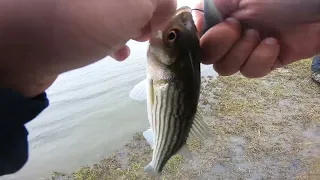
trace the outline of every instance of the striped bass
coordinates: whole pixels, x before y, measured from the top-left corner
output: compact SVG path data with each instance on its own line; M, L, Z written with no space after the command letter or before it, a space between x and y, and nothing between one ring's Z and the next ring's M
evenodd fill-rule
M147 55L147 78L135 86L130 93L131 98L137 100L143 100L147 99L147 109L149 121L153 135L149 143L153 149L152 161L144 168L145 172L160 179L161 174L164 167L170 158L176 154L192 159L191 154L186 145L186 142L189 137L199 140L203 140L209 137L209 131L207 126L203 121L198 109L198 103L200 94L201 76L200 66L201 52L199 38L196 27L193 20L190 7L185 6L178 9L173 17L168 22L165 28L150 37Z

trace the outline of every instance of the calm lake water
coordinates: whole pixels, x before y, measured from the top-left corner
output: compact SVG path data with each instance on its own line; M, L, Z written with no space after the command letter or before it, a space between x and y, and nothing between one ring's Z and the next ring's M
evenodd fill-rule
M82 165L91 164L96 162L105 156L109 155L115 150L121 148L132 136L136 132L140 132L148 128L145 103L134 101L129 98L129 93L135 84L145 78L146 68L146 57L147 43L139 43L131 41L127 44L133 48L131 55L125 62L118 62L110 58L106 58L96 63L89 66L62 74L54 84L46 91L52 104L35 119L27 125L29 132L30 154L30 158L26 166L19 172L14 175L2 177L1 179L20 179L37 179L50 176L53 171L68 172L77 169Z

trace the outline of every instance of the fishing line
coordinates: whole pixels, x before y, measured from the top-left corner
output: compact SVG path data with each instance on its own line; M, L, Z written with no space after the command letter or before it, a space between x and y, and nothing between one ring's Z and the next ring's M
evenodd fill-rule
M199 11L204 13L204 10L199 9L195 8L191 10Z

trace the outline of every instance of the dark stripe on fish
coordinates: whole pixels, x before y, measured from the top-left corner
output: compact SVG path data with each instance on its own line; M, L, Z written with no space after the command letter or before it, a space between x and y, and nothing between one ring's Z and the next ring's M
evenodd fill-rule
M162 93L160 94L158 94L160 101L156 103L164 104L165 109L160 109L159 113L161 118L158 120L161 122L162 126L161 130L158 134L158 135L161 140L161 142L159 142L159 149L157 149L157 160L155 166L155 168L158 172L159 170L159 163L161 162L163 151L165 150L164 148L166 143L168 143L168 135L169 137L168 131L170 131L170 130L167 126L168 123L170 123L170 118L168 119L167 117L171 117L172 111L172 109L170 108L173 101L173 99L171 95L170 89L167 89L167 91L162 91Z
M168 128L165 128L165 123L166 125L165 119L166 121L167 114L170 109L168 109L172 106L168 106L169 102L171 99L167 92L168 91L162 91L157 93L156 92L157 101L154 103L156 103L158 107L160 103L161 104L161 108L157 108L156 111L153 112L157 118L154 118L155 122L156 120L158 124L158 127L157 128L159 129L157 133L155 133L155 137L156 135L158 140L156 146L156 147L154 150L154 167L155 171L158 171L158 166L159 160L161 157L161 150L164 142L165 143L166 142L164 138L163 137L166 133L167 132L163 132Z
M178 115L176 121L176 128L178 132L176 134L175 139L175 143L174 143L170 153L169 156L172 155L176 154L181 148L185 142L183 138L186 131L185 127L186 121L186 120L184 117L184 109L185 111L184 102L184 98L185 94L178 91L177 91L179 98L177 102L178 102L178 107L179 107L178 111Z
M160 111L157 111L158 108L160 108L161 104L157 103L159 102L159 97L157 96L155 96L154 103L154 107L152 113L152 122L156 125L153 127L154 131L155 139L156 141L154 142L155 144L153 156L153 162L157 157L156 158L157 153L157 149L159 148L159 136L156 135L159 134L159 133L161 126L159 119L159 115L156 113ZM155 162L151 163L154 164L154 163Z
M169 116L167 117L170 121L167 125L169 126L166 128L170 129L170 131L167 135L166 140L167 141L166 146L163 147L163 151L161 151L163 157L159 159L159 165L158 169L161 171L168 160L171 158L174 146L177 142L178 139L176 138L179 134L181 129L179 127L179 105L180 93L176 90L174 85L169 85L168 89L169 95L170 93L172 98L171 107L171 112Z
M172 149L170 153L172 155L176 154L178 150L182 147L182 144L184 144L183 136L184 136L186 128L185 130L185 128L186 120L183 113L184 111L180 111L180 108L179 111L179 115L177 116L176 125L177 130L179 130L177 134L176 135L176 140L174 144L173 145ZM184 108L184 102L183 104L184 97L184 93L183 95L180 91L179 96L182 99L178 101L178 102L182 101L179 107L183 108L181 109L183 110Z
M170 104L166 104L169 106L171 106L170 110L171 110L169 115L167 116L168 122L166 125L167 125L168 132L166 135L166 143L163 147L163 150L161 151L161 155L159 159L158 170L161 171L166 163L170 158L171 146L176 143L173 140L173 138L177 132L177 128L175 126L176 120L176 116L178 105L177 100L179 97L176 92L172 85L169 85L168 88L167 94L169 94L171 99Z
M167 112L168 112L162 121L165 122L166 122L166 130L168 131L163 131L163 133L161 135L165 141L165 143L160 147L159 152L160 155L159 156L157 169L161 171L163 167L163 163L166 158L166 154L168 154L170 144L174 142L171 141L171 136L175 133L174 131L175 129L171 127L170 128L171 124L175 122L175 118L176 104L175 106L176 98L175 91L170 84L167 88L167 91L164 91L167 93L165 93L169 100L165 103L167 107L170 107Z
M159 114L163 115L163 112L168 113L160 119L159 118L160 123L164 124L160 130L157 135L161 140L158 145L155 153L154 166L155 171L161 172L166 162L170 159L172 155L176 154L181 148L185 144L188 132L191 125L190 117L186 118L184 115L185 110L184 103L184 95L181 91L177 91L176 85L170 84L162 93L157 95L161 97L162 102L155 102L165 104L166 109L161 109L162 112Z

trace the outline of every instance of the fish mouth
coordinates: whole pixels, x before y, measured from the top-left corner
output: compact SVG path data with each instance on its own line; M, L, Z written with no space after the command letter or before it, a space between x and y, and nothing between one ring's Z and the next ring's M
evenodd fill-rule
M192 9L190 7L186 6L183 6L177 9L175 14L176 16L181 14L182 13L187 12L192 13Z

